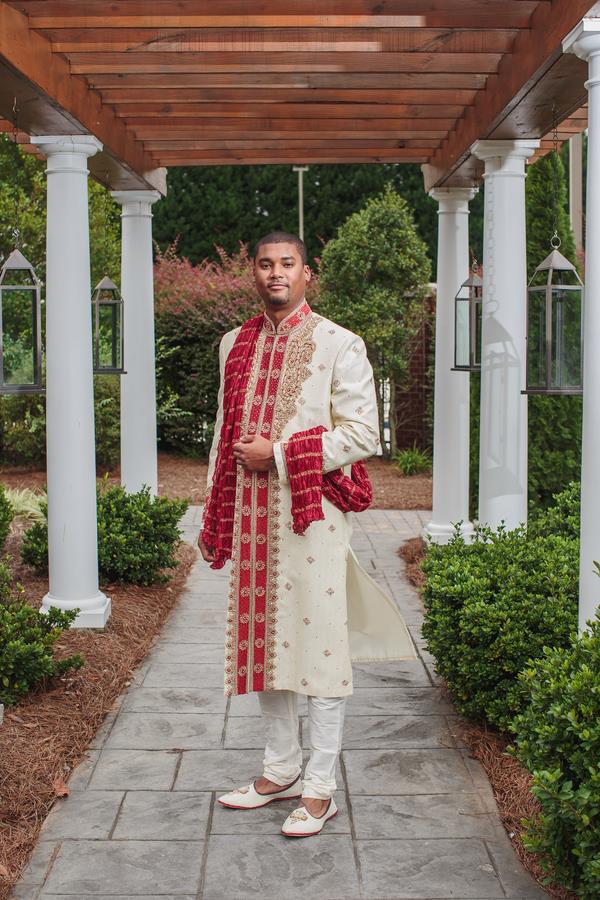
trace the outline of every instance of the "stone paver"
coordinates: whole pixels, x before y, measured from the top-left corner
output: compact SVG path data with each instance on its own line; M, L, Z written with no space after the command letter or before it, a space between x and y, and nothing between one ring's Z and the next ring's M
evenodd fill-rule
M337 772L339 813L319 838L289 842L279 834L281 823L295 803L277 803L253 812L225 810L216 803L216 795L254 778L261 770L264 736L257 695L223 698L223 643L228 571L214 572L199 562L192 570L184 593L153 648L97 734L86 758L70 778L71 797L58 801L47 820L24 876L13 892L13 900L243 900L254 897L285 900L309 894L315 900L496 900L533 900L547 896L524 871L498 819L495 803L483 769L452 734L456 713L446 697L420 634L422 612L419 597L406 580L395 550L401 542L418 534L430 515L425 511L369 511L356 517L353 545L362 565L399 604L419 650L416 661L355 665L355 692L347 704L344 749ZM195 544L199 527L199 508L191 508L183 519L184 538ZM307 719L302 719L303 746L307 746ZM306 717L306 701L299 702L300 715Z

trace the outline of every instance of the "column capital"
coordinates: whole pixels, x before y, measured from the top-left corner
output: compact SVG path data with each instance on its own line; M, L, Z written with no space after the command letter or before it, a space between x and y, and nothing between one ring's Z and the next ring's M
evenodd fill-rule
M440 187L432 188L428 193L439 205L439 212L449 212L468 211L468 203L475 197L478 192L478 187L470 187Z
M103 149L103 145L97 138L92 135L79 135L41 135L31 136L30 140L32 145L37 146L44 155L49 158L63 154L83 154L87 157L91 157Z
M530 139L528 140L479 140L474 143L471 148L471 153L480 160L485 161L490 159L511 160L525 160L532 156L538 148L540 144L539 140Z
M156 190L126 190L124 191L112 191L111 195L116 202L122 206L122 218L129 217L152 217L151 207L154 203L161 199L161 193Z
M593 56L600 54L600 17L588 17L581 20L564 39L562 43L562 48L564 53L572 53L579 57L587 61Z

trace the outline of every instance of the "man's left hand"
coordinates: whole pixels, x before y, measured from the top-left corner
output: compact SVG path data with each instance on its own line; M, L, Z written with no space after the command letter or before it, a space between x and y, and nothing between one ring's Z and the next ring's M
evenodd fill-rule
M270 440L257 435L243 435L239 441L233 445L233 454L237 463L241 464L250 471L258 471L262 472L267 471L273 466L274 461L273 444Z

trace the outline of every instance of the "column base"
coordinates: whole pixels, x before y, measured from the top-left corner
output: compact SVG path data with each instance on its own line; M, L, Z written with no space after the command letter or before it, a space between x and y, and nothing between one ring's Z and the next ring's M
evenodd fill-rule
M422 534L423 538L437 544L447 544L456 533L455 525L451 523L437 523L433 521L424 526ZM471 542L474 531L473 523L467 521L461 523L459 533L467 543Z
M59 608L64 611L76 608L81 609L72 625L71 628L104 628L111 614L111 599L100 591L96 597L84 600L79 604L73 601L66 602L52 597L49 593L44 596L40 611L47 613L51 607Z

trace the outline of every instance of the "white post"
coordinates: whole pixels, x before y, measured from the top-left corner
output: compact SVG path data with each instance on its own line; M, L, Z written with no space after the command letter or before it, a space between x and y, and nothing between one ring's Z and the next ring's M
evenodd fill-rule
M433 501L432 520L425 526L424 535L437 543L446 543L455 532L455 523L462 522L460 532L468 539L474 529L469 519L469 376L468 372L451 372L454 362L454 341L455 297L461 285L469 276L469 234L468 230L469 202L478 191L474 188L450 188L434 188L429 194L438 202L438 243L435 360L433 481Z
M471 152L485 163L484 245L483 260L483 294L479 491L479 522L495 527L504 522L509 529L527 521L528 482L527 477L527 398L521 392L525 385L526 304L527 271L525 213L525 162L539 146L538 140L487 140L476 142Z
M87 158L102 149L102 144L93 136L35 136L32 141L48 159L47 212L46 323L46 405L49 566L49 591L43 599L42 609L46 611L52 606L65 610L81 608L74 627L104 627L110 614L110 600L98 588L96 481L93 388L91 297L88 217Z
M576 252L579 258L583 251L583 133L573 134L569 139L569 201L570 221L575 240Z
M581 527L579 625L581 632L586 628L586 622L593 619L600 602L600 579L595 572L593 560L600 560L600 479L598 475L598 460L600 456L600 396L597 389L600 383L600 256L598 249L600 242L600 18L589 18L582 21L563 42L563 51L574 53L589 63L589 78L586 84L588 91L588 143L585 274L586 290L583 331L584 344L582 469L581 474Z
M156 496L158 489L156 415L154 312L152 242L152 204L161 198L158 191L115 191L111 194L122 207L122 259L121 288L124 310L124 366L126 374L121 376L121 483L129 493L138 492L144 484L149 486L152 494Z

